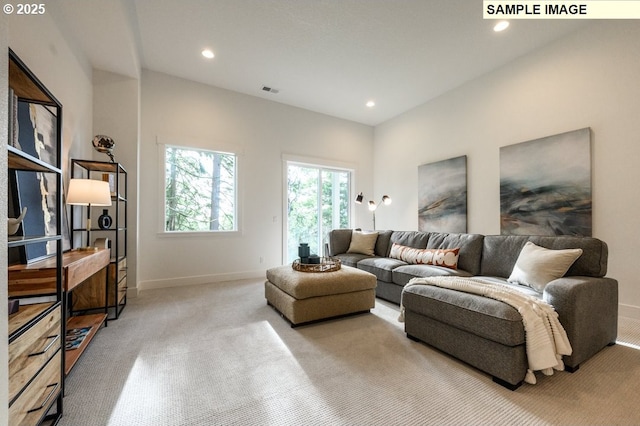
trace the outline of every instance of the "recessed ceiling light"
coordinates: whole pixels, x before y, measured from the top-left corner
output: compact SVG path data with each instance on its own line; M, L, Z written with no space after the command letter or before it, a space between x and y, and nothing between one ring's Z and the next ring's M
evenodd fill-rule
M508 26L509 28L509 22L507 21L499 21L493 28L495 32L499 32L504 31Z
M203 56L208 59L210 59L214 58L215 55L214 54L210 49L205 49L201 51L202 55Z
M371 100L366 103L366 105L367 107L372 108L375 106L375 102Z

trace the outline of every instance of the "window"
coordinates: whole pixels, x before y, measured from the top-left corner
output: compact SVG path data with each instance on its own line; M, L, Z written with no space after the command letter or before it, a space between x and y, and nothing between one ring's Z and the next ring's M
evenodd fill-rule
M236 192L237 158L235 154L198 149L165 145L165 180L164 231L173 232L237 231Z
M346 170L340 170L304 164L297 164L290 162L287 165L287 231L286 239L287 243L286 252L287 262L291 262L298 257L298 249L299 243L308 243L312 254L324 255L324 247L329 230L336 228L348 228L350 224L350 188L351 172Z

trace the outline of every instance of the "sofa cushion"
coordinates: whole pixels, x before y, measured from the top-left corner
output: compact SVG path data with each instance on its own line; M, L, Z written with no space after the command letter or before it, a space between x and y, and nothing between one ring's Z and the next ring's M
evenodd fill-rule
M378 236L375 247L375 255L382 257L388 257L390 251L391 245L391 241L390 241L393 231L389 230L384 231L378 231Z
M463 270L459 269L456 270L444 267L432 265L423 265L418 264L414 265L407 265L399 266L392 271L393 283L403 286L407 284L413 277L421 277L419 278L438 276L459 276L468 277L473 275Z
M522 318L516 309L505 303L492 299L473 294L469 294L449 289L426 285L413 285L403 288L403 304L406 309L479 336L507 346L516 346L525 343L525 333Z
M518 236L492 235L494 236L484 236L480 271L477 275L496 276L505 278L509 277L520 253L526 242L530 241L539 246L551 249L566 249L581 248L584 252L573 264L565 274L569 276L581 276L602 277L606 274L607 268L608 249L606 243L595 238L587 237L559 236ZM461 252L459 266L463 258Z
M362 254L370 256L373 256L376 242L378 236L377 232L366 232L353 231L349 247L346 253L353 253Z
M474 277L482 280L500 284L505 285L512 286L516 288L524 294L528 295L544 300L544 295L530 287L514 283L508 282L506 278L487 276L476 276Z
M374 274L379 281L392 282L393 278L392 275L392 271L399 266L407 264L400 260L384 257L374 257L372 258L366 258L359 261L357 265L358 269Z
M436 265L453 269L457 269L459 248L447 249L420 249L404 246L393 242L389 257L396 259L401 260L410 264L415 264Z
M353 230L351 229L334 229L329 232L328 251L327 255L331 256L335 256L339 254L346 253L349 249L351 242ZM381 257L388 257L390 249L390 239L393 231L389 230L384 231L363 231L366 232L378 232L378 236L375 243L374 254Z
M542 292L548 283L565 275L569 268L583 252L581 248L575 249L551 250L538 246L529 241L524 246L521 251L511 274L508 279L509 282L525 285L534 289L539 292Z
M551 237L539 236L530 236L528 240L535 244L552 250L581 248L583 251L582 255L572 264L566 274L568 276L582 276L603 277L607 274L608 248L606 243L596 238L588 237L562 236Z
M429 233L425 232L413 231L394 231L392 234L390 239L391 243L396 243L405 246L417 248L426 248L429 237Z
M363 254L349 253L343 253L332 256L340 260L343 265L354 267L357 267L358 262L364 259L370 258L371 257Z
M457 268L462 269L473 275L477 275L480 271L480 266L482 255L484 236L479 234L440 233L434 232L429 233L429 239L427 244L427 248L432 249L445 249L460 248Z

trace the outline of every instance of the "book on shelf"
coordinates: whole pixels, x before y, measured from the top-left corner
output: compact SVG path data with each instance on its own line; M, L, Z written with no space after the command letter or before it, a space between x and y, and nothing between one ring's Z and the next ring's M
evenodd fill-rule
M116 196L115 181L116 176L114 174L110 173L103 173L102 176L102 180L109 183L110 192L112 197Z
M68 329L66 333L65 344L65 350L77 350L91 330L92 327L83 327L79 328Z

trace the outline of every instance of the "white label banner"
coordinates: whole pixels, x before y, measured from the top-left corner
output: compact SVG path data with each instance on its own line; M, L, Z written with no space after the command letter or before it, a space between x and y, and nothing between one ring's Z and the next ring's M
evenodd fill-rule
M483 0L483 19L490 19L593 19L640 19L640 1L632 0L595 0L573 1L521 1Z

